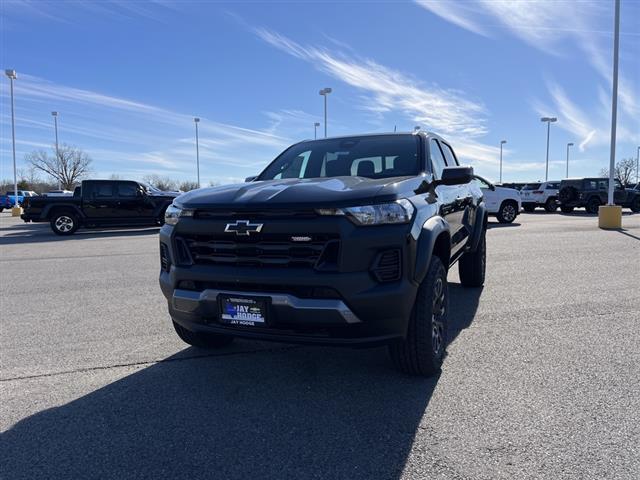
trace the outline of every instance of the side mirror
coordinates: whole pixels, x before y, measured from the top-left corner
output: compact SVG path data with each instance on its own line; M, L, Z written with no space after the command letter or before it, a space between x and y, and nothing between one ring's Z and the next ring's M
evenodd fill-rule
M473 167L467 166L457 166L455 167L445 167L442 172L441 179L435 180L429 182L425 180L420 185L415 191L416 194L421 194L429 192L435 195L435 188L440 185L445 185L449 186L458 185L469 183L474 179L474 172Z
M444 185L458 185L462 184L469 183L474 179L474 172L473 167L467 166L458 166L454 167L445 167L442 173L442 177L439 181L439 184Z
M256 175L252 176L250 176L245 178L245 182L251 182L255 180L258 176Z

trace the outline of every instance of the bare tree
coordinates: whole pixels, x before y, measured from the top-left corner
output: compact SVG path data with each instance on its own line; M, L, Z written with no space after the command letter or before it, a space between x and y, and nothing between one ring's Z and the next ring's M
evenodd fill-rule
M171 191L177 189L177 185L175 181L168 177L162 177L156 174L146 175L148 176L143 177L143 181L152 185L160 190L165 191Z
M621 160L615 164L614 171L614 177L620 180L623 185L628 185L632 183L632 179L636 176L636 163L635 159L631 158L627 158ZM605 177L609 177L609 169L604 168L600 171L600 175Z
M183 181L179 186L179 190L184 191L182 192L187 192L198 188L198 186L197 182L191 181Z
M87 153L76 147L70 146L66 144L61 144L58 149L58 154L54 153L52 157L43 150L31 152L26 158L34 168L39 170L49 175L61 184L62 188L69 190L73 190L75 184L89 173L92 160Z

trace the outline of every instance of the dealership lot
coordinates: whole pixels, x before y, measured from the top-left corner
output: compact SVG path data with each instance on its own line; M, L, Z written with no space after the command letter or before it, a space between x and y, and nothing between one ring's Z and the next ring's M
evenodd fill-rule
M235 346L211 353L186 347L174 334L157 281L159 267L157 229L79 232L71 238L54 237L47 224L25 224L2 213L0 232L0 276L2 327L0 380L3 478L564 478L636 478L640 468L640 234L640 214L623 216L624 231L600 231L595 216L540 213L520 215L512 225L489 224L487 281L483 290L460 288L456 269L450 273L453 325L447 357L440 377L426 380L403 376L393 369L384 349L362 350L318 348L238 341Z

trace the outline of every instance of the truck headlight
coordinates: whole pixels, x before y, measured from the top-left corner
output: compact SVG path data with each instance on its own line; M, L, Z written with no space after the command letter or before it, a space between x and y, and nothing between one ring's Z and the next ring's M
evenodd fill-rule
M389 224L400 224L407 223L412 219L415 209L411 202L406 199L401 199L394 202L381 204L340 208L318 209L317 212L321 215L342 215L346 216L357 225L367 226Z
M172 225L176 225L180 217L193 217L193 210L183 209L176 206L173 204L166 208L165 215L165 224Z

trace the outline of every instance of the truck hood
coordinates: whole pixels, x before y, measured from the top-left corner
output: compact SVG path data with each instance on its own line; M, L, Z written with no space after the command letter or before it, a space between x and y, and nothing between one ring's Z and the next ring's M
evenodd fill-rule
M254 208L259 205L267 208L290 207L346 206L378 201L391 200L410 192L418 186L422 179L421 177L403 177L376 179L361 177L344 176L325 178L269 180L194 190L180 196L177 202L181 206L189 208L218 207L239 207Z

